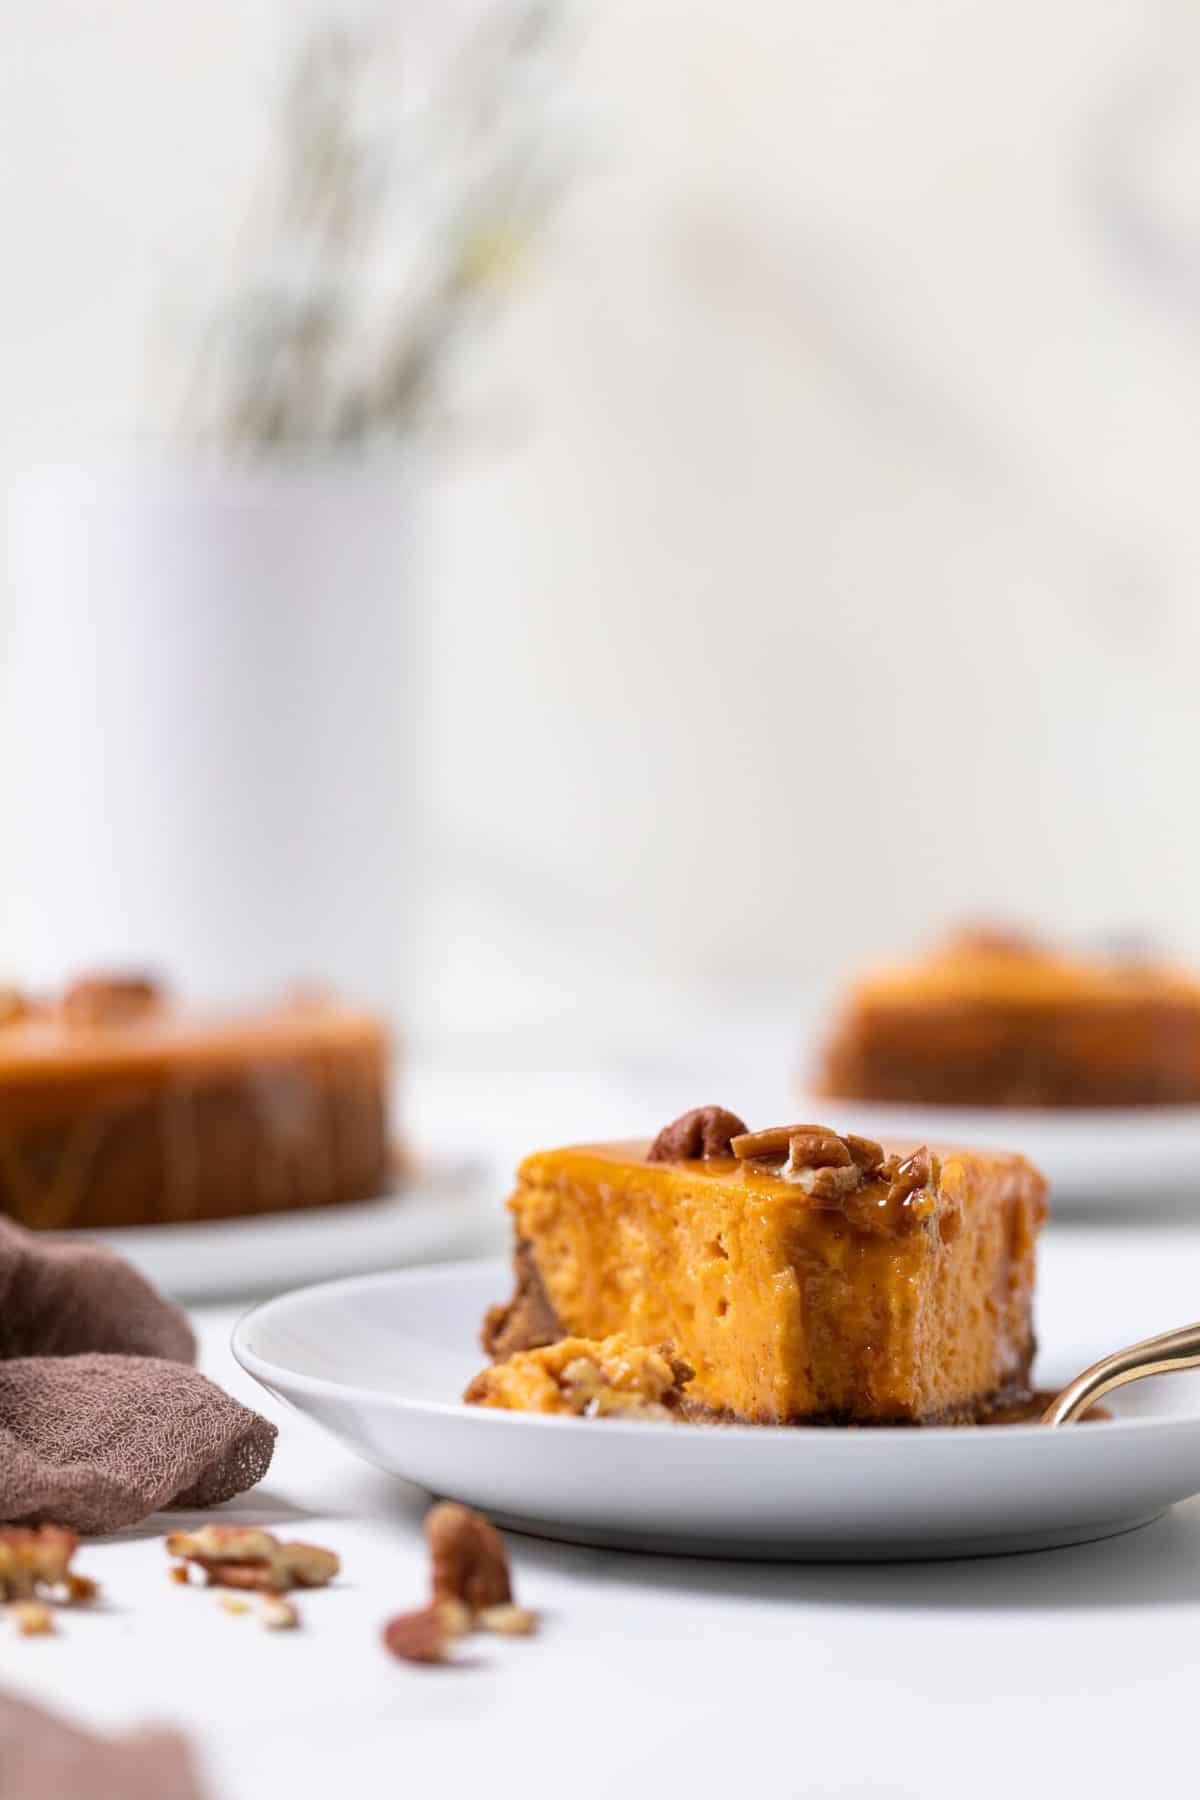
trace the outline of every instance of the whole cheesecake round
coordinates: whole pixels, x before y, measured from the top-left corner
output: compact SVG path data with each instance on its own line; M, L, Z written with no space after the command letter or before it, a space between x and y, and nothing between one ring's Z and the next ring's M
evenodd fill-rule
M0 1212L33 1229L69 1229L217 1219L361 1201L384 1192L390 1175L388 1112L389 1045L385 1028L373 1015L328 998L302 997L243 1012L211 1012L174 1003L147 979L117 976L77 981L57 1002L30 1004L15 995L0 995Z

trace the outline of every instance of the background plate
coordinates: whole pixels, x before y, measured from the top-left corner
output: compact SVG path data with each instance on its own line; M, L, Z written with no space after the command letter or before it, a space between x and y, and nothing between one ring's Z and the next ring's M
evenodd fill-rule
M53 1234L94 1239L118 1251L161 1289L180 1300L199 1302L268 1294L302 1283L364 1270L430 1261L480 1248L496 1218L495 1192L485 1188L478 1165L422 1156L404 1186L374 1201L238 1219Z

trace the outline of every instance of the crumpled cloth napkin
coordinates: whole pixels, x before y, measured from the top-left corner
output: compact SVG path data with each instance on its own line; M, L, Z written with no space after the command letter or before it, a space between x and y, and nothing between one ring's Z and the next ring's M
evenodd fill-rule
M168 1729L143 1729L118 1738L99 1737L12 1695L0 1694L0 1800L169 1800L204 1800L186 1741L178 1732Z
M115 1253L89 1242L51 1242L0 1218L0 1522L16 1524L48 1520L84 1533L111 1533L171 1504L198 1508L223 1501L259 1482L270 1464L277 1429L191 1368L196 1344L183 1314Z

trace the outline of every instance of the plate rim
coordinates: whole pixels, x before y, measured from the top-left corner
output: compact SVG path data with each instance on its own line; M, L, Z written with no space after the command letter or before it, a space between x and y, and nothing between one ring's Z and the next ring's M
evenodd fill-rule
M432 1154L408 1182L397 1182L377 1195L354 1201L333 1202L318 1206L301 1206L231 1215L223 1218L174 1219L134 1224L67 1227L38 1232L39 1239L49 1242L80 1241L107 1243L117 1250L140 1239L161 1245L193 1233L215 1239L225 1233L282 1232L299 1223L358 1222L375 1209L381 1212L391 1205L410 1205L442 1197L445 1189L463 1190L468 1184L482 1179L489 1167L482 1156L445 1157Z
M557 1432L592 1428L580 1418L465 1405L462 1401L436 1401L410 1397L340 1379L297 1371L259 1354L247 1341L249 1330L266 1314L338 1292L433 1281L448 1282L508 1266L495 1258L466 1258L348 1276L302 1285L253 1304L239 1316L230 1333L230 1350L241 1368L263 1386L295 1405L272 1371L299 1392L445 1420L468 1420L484 1429L503 1427ZM976 1446L1013 1444L1044 1440L1093 1442L1114 1432L1162 1435L1200 1427L1199 1412L1093 1421L1083 1433L1068 1427L1048 1428L1037 1423L1015 1424L990 1432L949 1425L920 1426L919 1439ZM914 1438L914 1426L883 1425L860 1430L800 1425L756 1425L734 1422L688 1433L689 1441L715 1443L729 1441L802 1445L907 1440ZM617 1433L645 1442L647 1437L678 1441L679 1429L674 1422L604 1420L605 1438ZM1002 1453L984 1449L984 1456Z

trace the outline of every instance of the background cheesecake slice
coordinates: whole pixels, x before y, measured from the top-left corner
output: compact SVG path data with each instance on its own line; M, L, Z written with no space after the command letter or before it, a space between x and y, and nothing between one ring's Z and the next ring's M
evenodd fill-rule
M1143 958L1068 956L1030 939L994 931L961 931L926 956L866 971L855 981L840 1008L816 1074L815 1090L826 1097L896 1103L1067 1107L1200 1102L1200 982L1187 971Z
M1021 1155L965 1150L897 1152L817 1126L790 1126L750 1135L733 1116L708 1107L675 1122L653 1143L601 1144L537 1153L522 1163L511 1204L516 1242L516 1292L485 1320L484 1345L496 1359L568 1336L602 1340L616 1333L650 1347L667 1341L694 1372L682 1402L687 1414L757 1422L926 1423L970 1420L1027 1391L1033 1349L1032 1308L1037 1234L1044 1217L1045 1181Z

